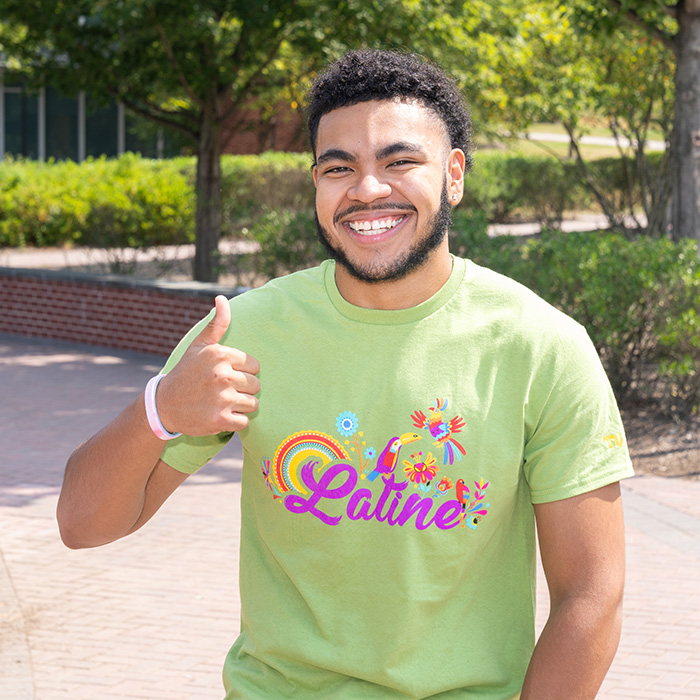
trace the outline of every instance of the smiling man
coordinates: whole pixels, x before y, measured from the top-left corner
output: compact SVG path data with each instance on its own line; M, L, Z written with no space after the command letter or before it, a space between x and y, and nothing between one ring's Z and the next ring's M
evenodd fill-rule
M402 101L365 102L336 109L319 121L315 145L318 153L314 173L317 195L317 216L320 238L333 258L340 263L335 280L345 298L361 306L365 288L369 292L368 305L377 307L376 295L390 288L394 299L387 299L387 309L413 304L402 293L413 285L406 278L418 268L424 276L419 296L429 297L445 283L452 269L446 236L452 205L461 199L466 160L465 150L452 147L445 127L430 108L417 101ZM367 287L366 282L393 283Z
M317 78L310 93L309 112L318 233L332 260L227 301L217 296L215 313L192 330L143 394L112 423L75 451L68 463L58 511L62 537L70 547L92 547L122 537L142 526L188 475L205 465L237 430L244 447L241 508L241 630L225 662L226 699L369 699L570 700L594 698L618 646L624 578L624 533L618 480L632 474L619 414L598 357L583 328L516 283L449 253L447 236L452 208L460 202L471 161L470 119L456 84L436 67L410 54L367 51L350 53ZM534 634L535 525L551 600L550 615L537 643Z

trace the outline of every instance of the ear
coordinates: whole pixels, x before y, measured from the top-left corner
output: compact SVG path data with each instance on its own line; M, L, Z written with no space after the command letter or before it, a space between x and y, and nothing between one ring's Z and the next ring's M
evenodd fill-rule
M460 149L455 148L451 150L447 158L446 166L447 170L447 192L450 203L455 206L460 202L463 196L464 180L466 161L464 152Z
M312 169L313 180L314 182L314 186L317 187L317 183L318 175L317 167L315 164Z

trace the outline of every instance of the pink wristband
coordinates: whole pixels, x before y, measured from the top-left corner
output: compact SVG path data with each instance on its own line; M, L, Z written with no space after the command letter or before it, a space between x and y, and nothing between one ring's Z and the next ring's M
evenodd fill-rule
M155 436L162 440L169 440L179 437L183 433L169 433L163 426L161 422L157 411L155 397L158 384L165 375L159 374L150 379L146 387L144 395L146 415L149 425Z

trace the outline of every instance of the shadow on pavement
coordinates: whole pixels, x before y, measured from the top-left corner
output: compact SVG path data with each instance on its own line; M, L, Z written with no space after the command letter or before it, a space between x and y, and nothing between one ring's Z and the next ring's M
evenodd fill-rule
M105 425L141 392L149 378L161 368L165 358L159 356L6 335L0 334L0 471L0 507L21 507L38 498L58 495L66 461L75 448ZM241 476L238 445L236 441L207 467L206 480L239 481ZM195 486L198 481L189 479L184 486Z

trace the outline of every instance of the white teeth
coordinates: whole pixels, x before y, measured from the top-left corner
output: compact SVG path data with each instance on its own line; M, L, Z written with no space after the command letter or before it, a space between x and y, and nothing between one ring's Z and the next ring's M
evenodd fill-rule
M353 230L357 232L369 231L376 232L382 232L396 226L405 217L399 217L397 218L391 218L383 220L365 221L348 222L348 226Z

